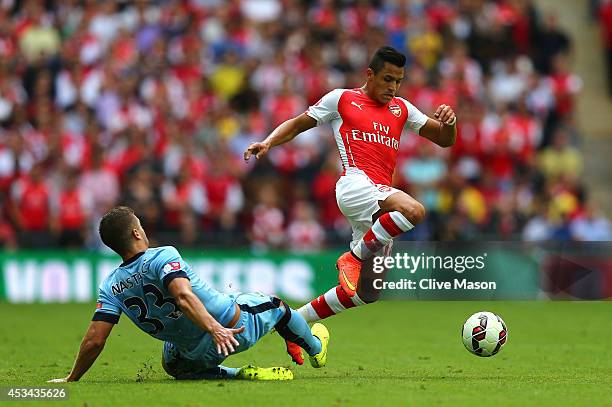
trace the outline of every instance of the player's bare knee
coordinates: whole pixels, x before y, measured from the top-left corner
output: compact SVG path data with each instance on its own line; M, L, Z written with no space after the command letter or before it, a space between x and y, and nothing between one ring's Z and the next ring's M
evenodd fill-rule
M420 203L416 201L413 201L408 204L403 206L400 211L404 217L414 225L416 225L420 223L424 220L426 213L425 207Z

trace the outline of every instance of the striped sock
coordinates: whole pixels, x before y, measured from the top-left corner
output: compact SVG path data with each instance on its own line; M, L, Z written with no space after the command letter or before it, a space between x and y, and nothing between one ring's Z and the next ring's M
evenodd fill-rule
M362 304L356 304L345 292L342 288L338 285L298 309L298 311L304 318L309 323L321 320L342 312L345 310Z
M410 230L414 227L411 222L406 219L399 211L392 211L384 214L380 216L366 233L362 239L354 246L352 250L356 257L363 260L373 256L396 237L402 233Z
M367 305L367 303L361 299L357 293L354 293L356 294L352 297L351 298L352 303L353 301L354 306L360 306Z

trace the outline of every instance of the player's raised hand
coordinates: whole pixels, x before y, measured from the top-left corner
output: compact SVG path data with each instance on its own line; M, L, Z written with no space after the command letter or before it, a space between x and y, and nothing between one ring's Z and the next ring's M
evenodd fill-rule
M215 343L219 354L223 353L224 356L227 356L231 353L235 352L234 346L239 346L239 342L237 340L233 335L241 333L244 331L245 327L243 326L239 328L226 328L218 324L211 332L211 334Z
M244 153L244 160L247 161L251 158L252 155L255 155L256 159L258 159L266 155L270 147L268 143L262 142L254 142L248 147Z
M446 125L450 126L454 125L456 121L456 117L454 112L451 107L445 104L441 104L437 109L433 117Z

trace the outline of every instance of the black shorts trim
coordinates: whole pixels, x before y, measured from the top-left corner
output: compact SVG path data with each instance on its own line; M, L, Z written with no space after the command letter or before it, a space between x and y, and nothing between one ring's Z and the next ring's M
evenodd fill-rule
M117 324L119 321L120 316L114 314L102 312L95 312L92 318L92 321L101 321L108 322L113 324Z
M260 304L256 306L251 306L244 304L238 304L241 310L252 314L256 314L277 308L281 305L281 300L276 297L272 297L271 301L265 302Z

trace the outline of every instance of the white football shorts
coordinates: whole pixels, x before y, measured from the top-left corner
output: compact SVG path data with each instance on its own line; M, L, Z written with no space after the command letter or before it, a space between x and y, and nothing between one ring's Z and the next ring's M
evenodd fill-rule
M379 201L384 201L391 195L401 190L382 184L374 184L368 176L361 170L354 168L349 168L344 175L340 177L336 184L336 196L338 207L349 222L352 229L352 240L349 247L352 249L373 225L372 217L376 212L380 210Z

